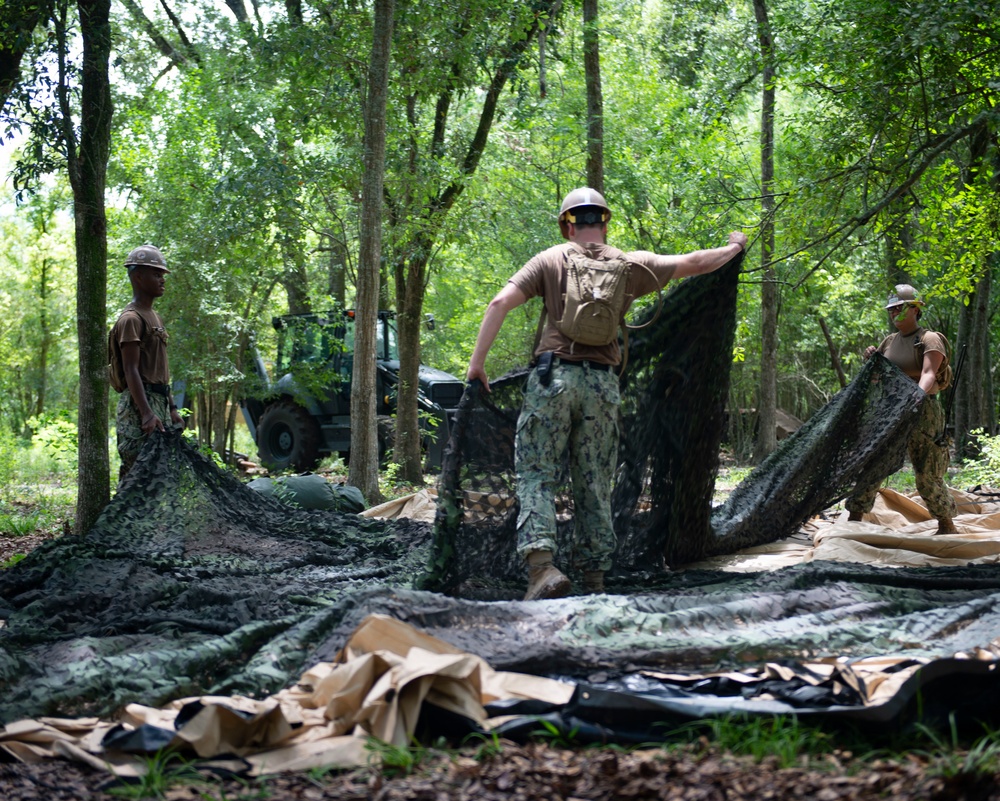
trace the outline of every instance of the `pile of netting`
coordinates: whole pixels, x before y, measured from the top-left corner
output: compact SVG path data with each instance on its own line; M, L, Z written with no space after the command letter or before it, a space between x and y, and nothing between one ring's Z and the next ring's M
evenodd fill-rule
M881 356L870 359L854 381L788 439L734 491L722 508L711 509L726 421L725 412L733 347L740 257L714 273L684 282L666 297L662 310L650 308L631 334L626 369L622 376L619 463L611 502L617 544L611 586L634 588L656 585L665 569L781 539L795 533L803 522L849 494L856 484L880 480L902 466L907 438L916 422L922 391ZM493 597L523 583L524 568L515 555L517 511L514 439L527 370L518 370L492 382L488 395L477 385L468 387L459 407L442 468L431 565L421 584L425 588L471 597ZM566 469L557 496L559 567L579 580L573 557L573 500Z
M266 693L280 689L311 662L310 652L340 619L336 604L364 587L406 586L423 567L430 527L408 520L372 520L353 515L293 508L248 488L173 433L152 436L132 471L89 534L46 542L15 567L0 574L0 678L3 719L20 714L68 714L96 709L109 710L135 698L159 703L190 691Z

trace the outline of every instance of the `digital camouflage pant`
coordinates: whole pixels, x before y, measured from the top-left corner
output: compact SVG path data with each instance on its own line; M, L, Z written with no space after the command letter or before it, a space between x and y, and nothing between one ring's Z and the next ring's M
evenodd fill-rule
M945 426L944 412L937 395L926 397L921 404L919 420L908 442L908 454L914 470L916 487L932 516L939 520L951 520L956 514L955 500L945 485L943 478L949 464L949 453L947 445L937 444L943 437ZM845 505L849 512L867 513L872 509L880 483L864 488L858 487Z
M130 392L126 390L120 394L116 416L117 448L121 462L119 473L119 483L123 480L136 461L148 436L141 431L141 416ZM170 427L170 418L167 397L157 393L147 392L147 399L153 412L159 417L166 427Z
M574 562L584 570L609 570L615 545L611 516L611 488L618 447L618 420L620 397L617 377L612 370L594 370L585 365L577 366L558 365L553 368L549 385L542 386L536 371L532 371L527 382L515 440L515 460L520 508L517 524L517 553L524 559L530 552L542 550L556 552L556 520L555 493L562 477L563 459L567 457L575 515Z

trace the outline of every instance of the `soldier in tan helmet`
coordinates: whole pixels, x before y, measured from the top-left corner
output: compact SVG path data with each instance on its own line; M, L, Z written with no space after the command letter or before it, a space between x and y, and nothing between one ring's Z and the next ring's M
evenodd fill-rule
M517 524L517 550L528 566L527 600L564 597L571 590L570 580L555 566L556 534L555 487L564 454L568 454L574 506L576 556L584 570L584 591L601 592L615 545L610 500L618 443L619 384L616 369L622 359L617 331L632 300L660 289L670 279L712 272L725 264L746 247L747 238L742 232L731 232L726 246L679 255L659 255L646 251L624 252L605 243L612 213L602 194L586 186L569 192L561 206L557 220L566 242L539 253L529 260L491 301L485 313L466 375L469 381L480 380L489 391L485 359L508 313L534 296L543 297L545 325L540 329L516 434L515 457L520 508ZM601 267L609 277L608 294L620 299L621 306L607 306L600 327L591 327L589 318L578 325L567 321L585 318L570 311L576 302L567 288L569 277L598 272Z
M908 454L914 469L916 486L929 511L938 522L937 534L958 533L953 521L956 511L955 501L943 481L949 462L949 453L945 433L945 417L938 395L950 381L950 372L947 340L939 333L920 327L919 322L925 304L914 287L908 284L898 284L888 298L885 308L896 331L885 338L879 346L869 346L863 354L866 361L876 352L886 357L917 383L926 395L921 403L919 420L908 442ZM845 504L851 520L860 521L872 508L881 481L872 486L858 487Z
M153 308L154 300L164 294L166 277L170 272L159 249L151 245L144 245L131 251L125 262L133 292L133 299L121 312L109 335L109 372L113 389L120 392L116 420L117 446L121 461L119 483L129 473L149 435L155 430L164 431L166 425L184 427L171 393L167 349L168 336L162 318Z

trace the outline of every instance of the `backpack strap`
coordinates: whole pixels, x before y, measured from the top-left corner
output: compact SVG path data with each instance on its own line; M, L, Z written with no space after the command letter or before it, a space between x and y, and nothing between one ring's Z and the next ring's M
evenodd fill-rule
M531 351L531 358L529 364L530 366L534 366L535 360L535 352L540 342L545 323L547 316L547 311L543 298L542 308L537 327L533 345Z
M138 317L141 323L140 340L140 344L145 338L148 324L142 314L139 313L138 310L132 307L126 307L119 315L116 322L121 320L125 315L130 313Z

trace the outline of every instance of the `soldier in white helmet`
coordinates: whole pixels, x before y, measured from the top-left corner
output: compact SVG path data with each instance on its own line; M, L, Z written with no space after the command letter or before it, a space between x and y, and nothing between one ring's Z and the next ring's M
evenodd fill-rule
M615 544L610 505L611 485L617 456L619 391L616 369L622 358L616 331L630 303L637 297L659 290L670 279L712 272L725 264L746 247L747 238L742 232L731 232L726 246L679 255L658 255L644 250L626 253L606 244L607 224L613 215L602 194L584 187L568 193L557 217L561 232L567 242L536 254L488 304L467 372L468 381L479 379L489 391L485 359L508 313L534 296L543 297L545 320L534 349L533 370L526 385L524 401L517 428L515 456L520 507L517 524L518 552L527 564L529 582L525 600L564 597L572 585L555 565L556 521L554 494L563 454L568 453L574 500L576 555L584 570L584 591L601 593ZM593 336L587 322L577 328L566 323L576 302L567 291L568 276L603 266L612 277L607 285L610 295L621 289L621 306L612 306L611 323L603 335Z
M165 431L165 424L180 427L184 425L171 394L167 350L168 337L162 318L153 308L153 302L165 292L165 277L170 271L160 250L152 245L144 245L129 252L125 264L133 291L133 299L121 312L109 335L109 365L112 387L120 392L116 420L117 446L121 461L119 482L124 479L134 464L148 436L155 430Z
M899 283L888 297L885 309L896 332L886 337L879 346L869 346L862 355L866 361L877 351L898 367L926 393L921 403L919 422L908 440L908 454L914 469L916 486L929 511L938 522L937 535L958 533L953 520L956 513L956 504L944 481L950 457L945 434L946 420L938 395L951 381L948 341L942 334L922 328L919 323L925 303L912 285ZM873 507L880 481L872 485L857 488L845 504L850 520L860 521Z

